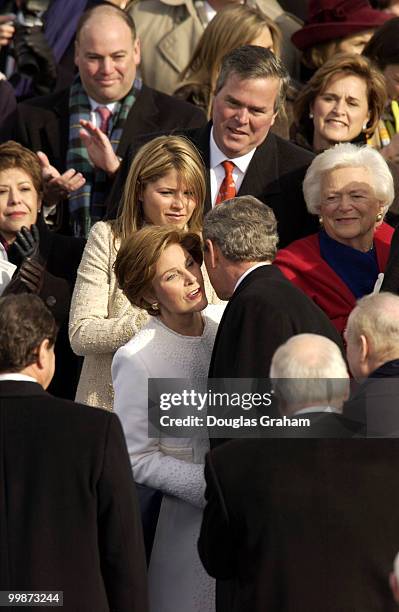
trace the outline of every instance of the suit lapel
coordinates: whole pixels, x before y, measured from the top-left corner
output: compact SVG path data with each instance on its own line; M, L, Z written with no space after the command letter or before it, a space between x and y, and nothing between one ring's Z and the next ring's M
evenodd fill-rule
M265 140L256 150L246 172L239 190L238 195L252 195L264 200L265 195L280 193L279 173L278 162L277 148L274 135L270 131Z

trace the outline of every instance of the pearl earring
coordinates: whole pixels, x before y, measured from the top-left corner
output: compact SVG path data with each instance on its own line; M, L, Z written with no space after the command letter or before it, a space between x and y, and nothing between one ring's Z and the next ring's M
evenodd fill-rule
M362 127L363 131L365 131L367 129L368 121L365 121Z
M309 114L309 118L312 119L314 118L314 116L313 112L310 111Z
M376 221L378 222L382 220L383 216L383 214L382 213L378 213L376 217Z

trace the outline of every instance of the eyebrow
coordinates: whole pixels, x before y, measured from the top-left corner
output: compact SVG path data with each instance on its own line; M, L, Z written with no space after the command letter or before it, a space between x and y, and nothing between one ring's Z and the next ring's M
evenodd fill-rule
M164 275L173 271L178 271L178 269L177 267L173 267L169 269L163 272L162 272L160 276L163 277ZM185 264L186 266L189 261L194 261L194 259L192 255L188 255L188 256L185 260Z
M232 102L240 106L246 106L246 105L242 103L242 102L230 95L228 95L227 94L226 99L228 102ZM263 112L266 112L266 107L259 107L253 106L249 106L247 107L251 110Z
M29 179L25 179L27 180L20 181L16 184L19 186L20 185L26 184L31 185L32 183ZM8 187L9 185L9 183L0 183L0 186L3 187Z

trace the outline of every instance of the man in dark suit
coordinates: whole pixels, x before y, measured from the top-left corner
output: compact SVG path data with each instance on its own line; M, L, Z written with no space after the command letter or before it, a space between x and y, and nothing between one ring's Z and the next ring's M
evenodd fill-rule
M268 378L271 360L276 349L291 336L304 332L320 334L333 340L341 348L341 338L324 313L301 291L284 278L279 269L271 265L275 254L278 240L275 217L272 210L251 196L243 196L218 205L205 216L203 234L205 245L204 259L211 282L220 298L229 300L218 329L211 361L209 375L214 378Z
M335 439L294 439L234 440L211 451L206 458L205 474L207 483L205 508L199 542L199 553L207 572L217 579L231 582L230 597L217 598L216 612L282 612L336 612L341 611L396 612L397 608L389 588L388 577L399 539L397 468L399 460L399 446L396 440L369 440Z
M83 14L78 25L76 37L75 60L79 73L72 87L51 95L27 101L19 106L16 128L16 139L33 150L44 152L40 156L44 174L47 179L46 203L56 202L60 196L73 193L69 206L75 227L75 233L87 234L91 222L103 217L102 205L109 187L106 175L111 175L119 164L118 158L123 157L129 144L143 134L199 126L206 122L203 112L191 105L146 87L136 76L136 70L140 60L140 44L136 35L134 23L130 16L116 6L104 4L90 9ZM90 219L83 222L79 210L90 208ZM66 217L62 228L66 229Z
M188 131L184 134L195 144L201 153L207 170L207 191L205 210L209 209L217 203L235 195L252 195L272 208L277 218L280 247L284 247L294 240L317 231L317 219L307 213L302 191L302 183L306 170L313 158L312 154L269 132L284 101L289 76L281 62L269 50L255 46L245 46L234 50L224 57L216 87L211 123L202 128ZM137 147L132 147L123 161L108 200L108 217L115 216L115 207L120 200L130 164Z
M126 445L119 419L112 413L53 397L44 390L50 382L54 371L55 320L38 296L22 294L0 298L0 465L0 591L63 591L63 611L68 612L117 612L148 612L145 563L140 517Z
M348 417L361 423L363 433L370 437L399 437L399 297L388 291L363 297L349 316L345 334L347 343L347 356L350 369L354 377L360 384L344 407L344 412Z

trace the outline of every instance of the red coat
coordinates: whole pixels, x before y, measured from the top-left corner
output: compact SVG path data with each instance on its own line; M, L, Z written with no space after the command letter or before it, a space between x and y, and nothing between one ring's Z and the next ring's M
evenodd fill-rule
M327 315L340 333L344 331L349 314L356 304L356 299L350 289L320 255L319 234L313 234L305 238L293 242L286 248L278 251L274 264L278 266L284 275L311 298ZM391 239L394 229L386 223L382 223L377 229L374 236L374 245L376 252L379 271L384 272L388 259Z

